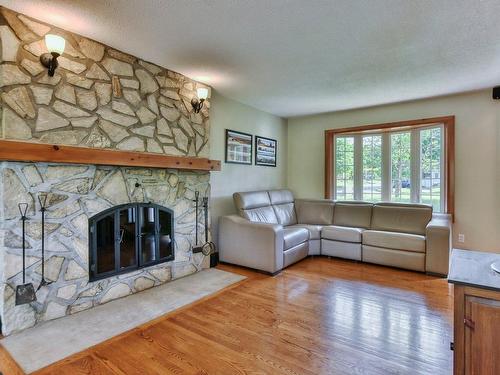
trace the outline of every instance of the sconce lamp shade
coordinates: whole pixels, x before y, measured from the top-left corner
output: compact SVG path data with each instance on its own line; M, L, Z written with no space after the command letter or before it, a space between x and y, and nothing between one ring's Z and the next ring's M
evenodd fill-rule
M205 87L201 87L197 88L197 97L193 97L191 100L191 104L193 108L194 113L199 113L200 111L203 107L205 101L208 97L209 93L209 89Z
M62 37L58 35L51 34L47 34L45 37L45 41L46 45L47 48L50 53L55 53L61 56L64 51L65 47L65 39Z
M197 93L198 99L202 100L206 100L208 97L208 88L200 87L201 88L197 88Z

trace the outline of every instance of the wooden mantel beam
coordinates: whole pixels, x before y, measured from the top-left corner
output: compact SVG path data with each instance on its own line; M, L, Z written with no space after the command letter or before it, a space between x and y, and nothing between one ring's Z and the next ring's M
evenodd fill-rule
M137 167L164 168L169 168L187 170L212 171L221 171L221 162L218 160L211 160L207 158L173 156L161 154L103 149L81 147L33 143L5 140L0 140L0 161L38 162L105 165Z

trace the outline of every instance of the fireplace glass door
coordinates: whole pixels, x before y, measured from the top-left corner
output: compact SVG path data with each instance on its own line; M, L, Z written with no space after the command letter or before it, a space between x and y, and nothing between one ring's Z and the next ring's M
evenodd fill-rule
M173 211L167 208L152 204L131 204L114 207L89 219L90 280L100 279L144 267L173 260L174 256L174 228Z
M141 208L141 216L142 216L140 233L141 251L141 263L146 264L156 261L157 247L157 218L156 211L151 207L146 206Z

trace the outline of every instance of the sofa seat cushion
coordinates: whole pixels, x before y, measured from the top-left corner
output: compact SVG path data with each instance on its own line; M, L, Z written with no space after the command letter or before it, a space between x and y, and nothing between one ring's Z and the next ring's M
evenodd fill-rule
M305 242L309 240L309 232L306 228L301 228L287 227L283 229L284 245L284 249L286 250Z
M370 230L363 231L363 244L376 247L409 251L416 252L425 253L426 244L424 236L412 234L404 233L382 231Z
M325 239L337 241L356 243L361 243L362 239L362 234L364 230L360 228L349 227L337 226L324 226L322 232L322 238Z
M289 228L303 228L309 231L309 239L312 240L317 240L321 239L321 233L323 226L319 225L303 224L295 224L297 225L293 225L286 227Z

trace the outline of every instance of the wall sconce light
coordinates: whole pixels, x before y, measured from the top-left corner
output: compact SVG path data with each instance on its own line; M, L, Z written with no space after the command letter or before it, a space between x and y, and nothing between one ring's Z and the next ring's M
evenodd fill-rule
M203 106L204 102L208 97L209 92L208 88L200 87L201 88L197 88L197 97L193 97L191 101L191 104L195 113L199 113Z
M49 53L42 54L40 57L40 61L42 65L48 68L48 76L53 77L56 69L58 65L57 58L64 52L65 46L65 39L60 36L52 34L47 34L45 37L45 43Z

